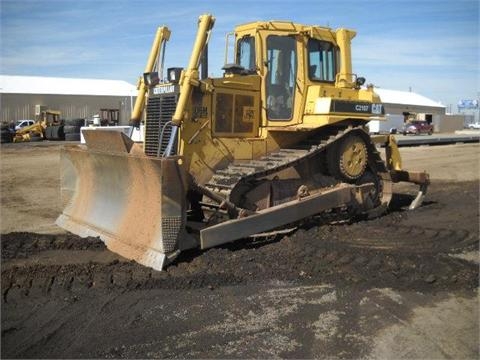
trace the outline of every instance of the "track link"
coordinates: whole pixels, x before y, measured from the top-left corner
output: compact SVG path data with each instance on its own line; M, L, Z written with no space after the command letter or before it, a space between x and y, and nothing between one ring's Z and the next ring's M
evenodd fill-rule
M299 143L291 148L282 148L258 159L254 159L249 161L235 162L231 164L227 167L216 172L205 186L209 190L230 201L230 196L240 185L262 179L286 169L294 167L308 161L323 152L326 152L328 148L349 134L356 134L360 135L367 145L369 155L368 164L371 171L379 176L381 180L381 190L379 195L380 203L372 213L372 218L385 211L391 199L392 193L391 191L392 183L389 173L378 151L369 136L361 126L354 127L350 126L345 128L340 128L332 135L327 135L317 134Z

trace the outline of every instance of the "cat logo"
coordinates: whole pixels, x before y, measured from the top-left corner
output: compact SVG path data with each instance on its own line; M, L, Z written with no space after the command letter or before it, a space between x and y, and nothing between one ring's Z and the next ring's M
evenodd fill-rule
M160 94L166 94L175 92L175 86L173 85L162 85L164 86L159 86L154 88L153 91L153 93L157 95Z
M383 106L382 104L372 104L372 111L371 109L372 114L380 115L382 114Z

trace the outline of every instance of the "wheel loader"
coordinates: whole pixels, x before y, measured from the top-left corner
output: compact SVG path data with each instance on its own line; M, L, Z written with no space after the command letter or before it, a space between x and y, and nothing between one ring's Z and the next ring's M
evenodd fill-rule
M421 204L429 183L428 173L402 170L400 155L393 136L370 137L366 129L369 120L384 118L384 108L372 86L364 86L365 80L352 72L351 41L356 34L353 30L304 25L286 21L254 22L238 26L227 38L226 59L233 58L233 62L225 64L223 76L216 78L207 77L207 45L215 20L212 15L201 15L188 67L167 69L167 79L163 78L163 60L170 31L166 26L158 29L139 89L132 117L133 126L144 121L145 137L144 143L135 143L123 133L111 131L84 131L86 144L66 147L61 152L63 212L56 221L58 225L79 236L99 236L111 251L160 271L183 250L196 247L203 249L250 237L279 233L313 218L366 218L379 216L386 211L392 196L392 183L403 181L419 185L419 192L409 208L414 209ZM384 146L386 161L381 158L379 149Z

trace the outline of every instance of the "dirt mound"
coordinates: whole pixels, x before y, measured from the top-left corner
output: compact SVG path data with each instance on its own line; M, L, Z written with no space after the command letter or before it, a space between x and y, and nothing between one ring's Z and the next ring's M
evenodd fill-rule
M268 241L241 241L205 251L193 250L185 252L163 272L158 272L112 255L97 238L82 239L73 235L41 235L29 233L13 233L2 236L2 259L6 260L2 273L2 287L4 302L16 296L47 295L60 292L80 292L92 289L119 289L130 291L141 289L186 289L206 287L212 288L240 284L259 284L275 280L306 284L316 284L327 283L352 286L360 288L383 287L429 291L460 288L476 288L478 284L478 265L450 255L478 249L478 230L471 223L470 228L451 228L448 221L444 222L445 228L428 218L439 202L433 202L416 212L404 212L398 209L379 219L349 224L305 227L288 236L279 237ZM52 258L61 259L63 255L71 260L52 262ZM474 184L465 184L471 189Z

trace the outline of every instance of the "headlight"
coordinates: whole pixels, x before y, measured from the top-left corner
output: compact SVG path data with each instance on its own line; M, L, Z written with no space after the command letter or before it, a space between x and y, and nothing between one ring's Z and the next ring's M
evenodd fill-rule
M171 68L167 69L167 78L168 82L177 84L180 80L181 73L183 69L184 68L180 68L176 67L178 68Z
M143 74L144 78L144 82L148 87L152 87L158 84L160 81L158 72L148 72L150 73L145 73Z

